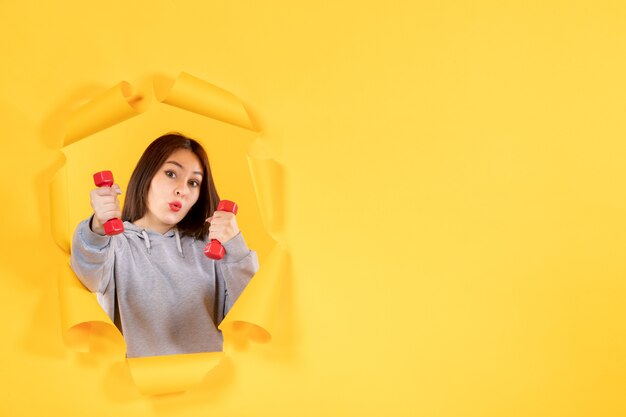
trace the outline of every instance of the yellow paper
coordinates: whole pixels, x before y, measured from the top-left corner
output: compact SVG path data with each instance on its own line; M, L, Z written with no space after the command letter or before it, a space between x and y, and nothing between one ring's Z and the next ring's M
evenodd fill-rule
M250 340L259 343L265 343L271 341L277 309L280 299L282 283L286 272L287 254L284 248L278 241L282 225L283 191L283 177L280 165L273 159L261 140L257 139L251 146L248 152L248 161L255 191L266 231L277 241L269 257L261 263L260 269L219 326L224 332L227 343L232 336L233 341Z
M8 165L0 182L3 191L0 277L3 377L0 416L212 417L216 416L621 417L626 415L626 279L626 206L625 39L626 1L458 1L336 2L251 1L135 2L112 0L96 10L84 1L4 1L0 6L3 36L0 82L1 154ZM232 352L193 392L156 399L134 395L137 389L120 382L117 396L106 386L132 378L125 360L116 360L120 377L107 378L97 355L55 349L45 328L61 339L59 307L44 295L64 259L50 235L48 186L63 135L47 127L65 125L68 104L101 86L145 76L156 70L175 75L184 70L243 97L254 126L260 128L285 173L285 215L280 237L289 255L279 318L270 343ZM153 101L150 110L168 108L161 120L143 124L145 113L89 136L99 153L113 131L134 162L145 142L159 133L175 129L224 134L232 125ZM89 185L88 170L67 165L69 193L80 180ZM90 205L70 203L70 231ZM103 163L95 169L111 169L124 184L130 174L120 165ZM261 233L250 234L249 221L242 229L251 248L260 248ZM264 243L260 260L263 269L272 246ZM248 213L249 204L241 204L238 220ZM91 158L83 147L72 156ZM259 209L253 221L263 223Z
M127 359L131 373L141 393L145 395L154 395L174 393L184 391L199 384L203 379L220 361L225 355L221 352L204 352L204 353L136 358Z
M141 104L143 97L136 94L132 86L126 82L120 82L120 83L91 100L76 110L71 116L67 123L64 146L68 145L99 131L137 115L141 112Z
M70 248L71 234L69 224L68 191L67 186L67 169L63 165L55 174L51 180L49 188L50 204L50 212L51 232L54 240L59 247L64 251L69 254Z
M93 345L96 338L108 338L111 343L117 347L114 351L125 352L125 344L121 334L98 303L94 294L89 292L76 277L68 264L64 264L61 269L58 280L59 286L60 309L63 338L67 346L78 352L85 352L100 348Z
M163 77L155 78L154 88L156 98L161 102L212 118L251 130L254 130L248 114L242 102L233 94L221 88L186 73L182 72L175 81Z
M268 258L262 263L261 267L222 322L219 327L224 333L225 337L233 336L237 339L248 339L260 343L265 343L271 340L276 318L276 312L278 305L281 301L279 297L287 263L287 252L277 243Z
M282 211L284 206L283 187L284 178L281 166L277 161L270 157L259 140L251 146L248 158L249 167L253 181L254 186L262 217L265 227L268 232L275 240L279 240L281 235L283 214Z

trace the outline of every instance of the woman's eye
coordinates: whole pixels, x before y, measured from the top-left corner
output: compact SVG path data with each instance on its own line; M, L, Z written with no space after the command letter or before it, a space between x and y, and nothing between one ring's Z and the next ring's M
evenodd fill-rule
M189 184L190 186L196 188L194 187L199 187L200 183L198 181L194 180L190 181Z
M166 172L165 170L165 175L171 178L175 178L176 176L176 175L173 171L167 170Z

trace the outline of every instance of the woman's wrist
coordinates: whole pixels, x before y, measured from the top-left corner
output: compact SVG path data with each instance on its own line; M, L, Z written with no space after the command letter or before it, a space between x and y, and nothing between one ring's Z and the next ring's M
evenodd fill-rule
M104 228L102 224L98 221L94 214L92 216L90 222L90 228L93 232L102 236L106 235L105 234Z

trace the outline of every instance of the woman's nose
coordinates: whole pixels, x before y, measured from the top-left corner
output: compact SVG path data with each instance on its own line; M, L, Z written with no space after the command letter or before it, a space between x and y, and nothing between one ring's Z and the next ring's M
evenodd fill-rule
M185 182L178 185L175 190L175 194L178 196L182 196L186 195L188 190L187 187L186 182Z

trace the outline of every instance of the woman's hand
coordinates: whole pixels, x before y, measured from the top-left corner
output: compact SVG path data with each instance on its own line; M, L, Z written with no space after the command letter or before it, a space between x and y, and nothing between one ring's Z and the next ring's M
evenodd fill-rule
M120 204L117 196L122 193L120 188L116 183L113 186L109 187L106 186L94 189L90 192L91 204L94 211L94 214L91 225L91 230L100 235L105 235L103 224L110 219L115 218L121 218Z
M215 211L213 216L209 217L206 221L210 223L209 232L209 240L215 239L224 244L236 236L239 232L235 214L224 211Z

